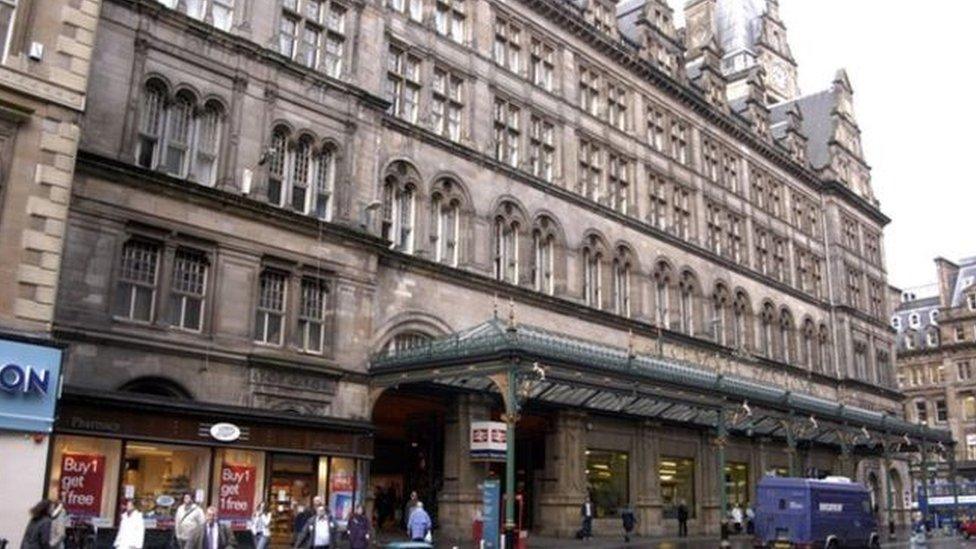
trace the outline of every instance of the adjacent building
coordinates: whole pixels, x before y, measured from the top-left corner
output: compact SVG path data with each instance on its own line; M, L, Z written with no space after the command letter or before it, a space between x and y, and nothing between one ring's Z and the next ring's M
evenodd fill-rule
M54 343L52 331L74 169L99 17L100 0L5 0L0 3L0 258L0 418L0 472L5 492L12 495L0 503L0 537L7 538L12 546L20 543L28 502L38 500L43 490L54 408L60 381L60 351Z
M675 506L684 501L695 532L717 532L724 502L748 504L763 474L849 474L871 486L878 509L902 520L907 469L886 451L892 436L916 447L951 442L947 433L904 422L894 369L881 232L887 223L872 190L847 74L840 70L825 90L802 95L777 1L692 0L685 8L686 27L678 30L664 0L103 0L79 131L42 119L57 147L38 161L61 163L21 177L24 188L70 190L70 199L37 211L62 213L61 225L32 216L2 242L26 263L48 261L57 298L35 285L9 288L12 315L48 313L35 324L66 346L64 390L47 473L48 494L72 497L72 514L111 529L121 498L133 498L148 512L150 535L162 538L172 529L173 500L182 492L218 506L224 518L243 524L258 498L275 502L274 536L289 540L291 513L322 493L340 518L358 501L376 507L383 527L393 528L405 494L417 490L446 538L467 539L486 475L504 475L497 465L471 462L471 423L504 418L517 422L516 472L523 527L566 537L576 529L580 502L590 493L597 511L596 531L617 532L620 506L634 505L642 534L676 532ZM491 368L537 366L542 379L519 381L520 414L507 414L496 392L507 383ZM5 213L48 203L27 198L13 206L14 187L6 185ZM92 29L59 32L54 50ZM76 163L57 159L80 138ZM39 274L38 267L20 267L15 278ZM57 13L75 14L77 0Z
M915 290L893 291L899 301L890 320L897 333L898 355L897 365L899 386L905 394L905 415L911 421L950 430L957 443L955 454L960 473L968 477L976 476L976 382L973 369L976 365L976 258L968 258L955 262L942 258L936 258L937 283L929 287Z

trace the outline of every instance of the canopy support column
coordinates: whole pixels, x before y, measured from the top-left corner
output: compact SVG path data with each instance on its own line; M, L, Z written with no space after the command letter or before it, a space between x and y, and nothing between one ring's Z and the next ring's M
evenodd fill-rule
M728 435L724 408L720 408L717 413L717 434L715 442L716 447L717 467L717 475L719 496L720 530L720 547L730 547L729 535L728 496L726 488L726 460L725 449Z
M891 452L891 442L885 437L882 445L884 454L883 457L883 465L885 472L886 494L886 512L888 525L889 539L894 541L895 535L894 500L891 472L892 467Z
M928 475L928 467L927 448L926 444L923 440L919 445L920 455L920 476L922 497L925 501L925 505L922 511L922 522L923 524L922 533L924 537L928 531L929 517Z
M952 515L954 524L954 527L959 517L959 499L956 464L955 449L954 444L947 449L947 457L949 468L950 479L953 497L953 511Z

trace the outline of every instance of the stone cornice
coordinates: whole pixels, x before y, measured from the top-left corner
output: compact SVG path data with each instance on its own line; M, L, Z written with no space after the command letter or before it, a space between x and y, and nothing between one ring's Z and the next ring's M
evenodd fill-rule
M85 94L70 89L53 82L39 78L31 74L19 71L6 65L0 65L0 86L34 98L54 103L79 112L85 111Z

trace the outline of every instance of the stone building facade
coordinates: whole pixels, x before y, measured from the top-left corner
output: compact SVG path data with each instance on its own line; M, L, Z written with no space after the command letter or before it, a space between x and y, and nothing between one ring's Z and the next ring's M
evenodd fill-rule
M887 220L873 194L852 105L852 87L843 70L825 91L802 96L775 0L736 10L741 3L705 0L688 3L688 29L676 29L666 2L434 0L104 0L68 216L54 332L67 346L66 403L49 477L58 481L58 457L82 450L121 470L106 494L156 493L139 477L159 451L188 462L197 455L172 445L175 440L210 444L211 462L243 466L209 438L215 417L266 423L295 422L295 441L330 433L312 457L341 473L354 458L357 483L371 457L373 477L404 489L381 445L388 439L434 449L409 464L442 477L425 488L445 536L466 537L487 468L470 463L465 452L469 422L498 416L497 401L478 394L436 394L412 386L379 393L369 387L373 353L412 346L480 324L510 302L519 320L571 336L668 356L842 403L901 416L901 397L895 384L881 234ZM540 410L525 442L539 459L524 465L534 530L568 536L576 527L579 503L590 486L587 456L602 452L621 476L612 494L639 507L643 533L668 533L676 497L690 499L694 531L715 532L722 514L714 485L712 435L671 421L642 422L569 409ZM781 439L740 437L727 448L744 505L761 475L787 467ZM905 478L901 465L890 476L879 459L843 460L835 449L813 443L801 448L803 471L843 472L870 482L878 498L891 478ZM283 450L311 450L267 435L255 469L273 496L289 474ZM178 482L206 499L223 485L189 466ZM127 423L141 414L183 418L170 434ZM344 494L343 484L319 471L320 487ZM373 485L357 487L355 498L374 495ZM436 434L411 421L433 418ZM256 442L266 427L255 423L248 435ZM596 529L617 528L608 517ZM112 519L107 498L100 515Z
M80 133L79 121L86 104L87 85L99 17L100 0L15 0L0 2L0 258L0 340L50 344L71 188ZM30 436L12 430L0 421L0 477L5 478L5 490L16 496L0 503L0 532L13 544L19 543L26 501L35 499L42 490L48 443L47 435ZM3 408L13 398L4 383Z
M976 472L976 386L973 380L973 366L976 362L974 347L976 330L976 259L970 258L955 262L942 258L936 258L937 283L927 292L916 290L893 290L894 298L898 300L890 323L897 333L897 374L899 386L905 395L905 417L912 421L951 430L957 443L955 456L961 474L971 478Z

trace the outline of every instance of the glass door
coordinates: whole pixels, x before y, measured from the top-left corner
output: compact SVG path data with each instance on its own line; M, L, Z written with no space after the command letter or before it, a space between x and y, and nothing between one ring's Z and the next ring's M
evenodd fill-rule
M285 454L270 454L270 470L268 488L268 500L274 505L273 520L271 527L272 543L276 545L281 544L291 544L295 530L301 526L296 523L296 515L307 510L311 511L312 501L317 485L316 459L312 456Z

